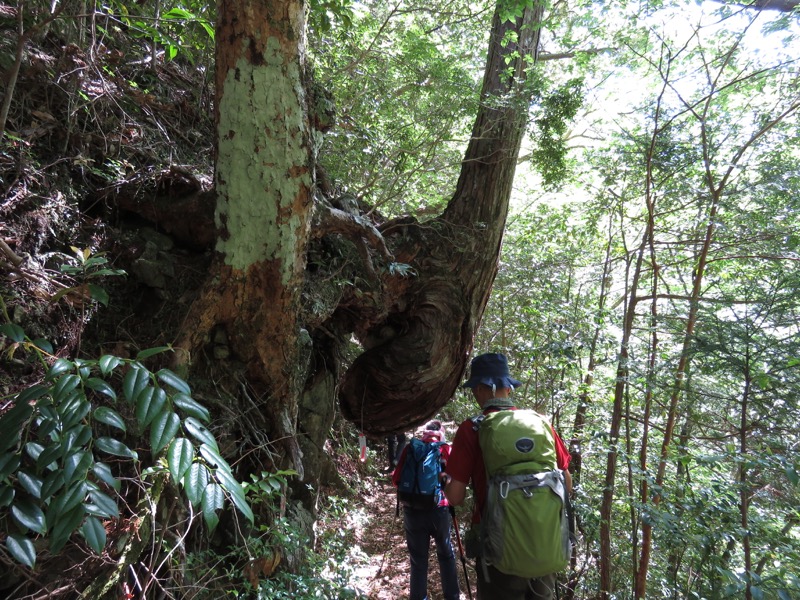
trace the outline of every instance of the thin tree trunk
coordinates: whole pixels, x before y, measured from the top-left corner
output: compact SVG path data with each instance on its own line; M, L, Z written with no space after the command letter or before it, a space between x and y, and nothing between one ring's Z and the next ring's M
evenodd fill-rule
M605 257L601 279L601 283L596 316L596 323L589 349L586 372L576 411L573 429L573 436L582 441L588 408L592 402L590 391L596 366L596 359L597 346L602 327L601 322L610 287L611 253L611 246L613 237L611 217L609 219L609 232L605 249Z
M679 574L681 571L682 557L686 547L684 545L679 552L676 548L670 552L668 558L669 572L671 576L671 584L673 591L673 599L677 600L688 593L691 586L691 581L689 580L685 583L683 593L680 589L678 579ZM681 501L685 496L685 490L690 484L689 472L683 461L678 461L676 476L678 483L678 490L676 493L676 508L678 512L675 516L678 521L681 521L685 512ZM686 415L679 438L679 445L683 448L687 447L693 419L691 412ZM688 573L686 577L692 577Z
M654 245L655 225L655 206L654 193L651 186L652 178L652 163L648 159L647 174L647 183L648 228L653 234L648 241L651 271L651 288L650 319L649 326L651 333L645 388L644 411L642 422L642 436L639 457L640 480L639 489L640 505L645 508L649 500L649 489L647 473L648 462L650 419L652 410L654 381L658 346L657 324L658 310L658 291L659 269ZM647 567L649 560L652 537L652 526L648 520L641 518L641 557L639 561L634 553L633 559L635 587L635 598L640 599L645 598ZM651 141L649 158L652 157L658 133L657 126ZM637 536L636 528L632 528L631 534L635 553ZM631 525L636 526L635 522Z
M610 289L611 249L613 238L613 222L610 216L609 221L609 231L606 243L604 260L596 318L596 323L589 349L586 372L576 411L573 429L573 439L570 443L570 450L573 456L570 468L573 476L573 483L575 487L580 486L581 476L581 465L582 459L580 455L584 435L587 413L592 402L591 389L594 379L594 373L597 362L597 347L602 327L601 322ZM576 575L569 578L565 600L574 600L580 576ZM570 562L570 573L575 573L577 568L578 548L574 547ZM580 523L575 524L580 528Z
M705 180L710 199L710 206L706 218L707 227L693 269L693 285L688 299L689 307L679 360L675 370L673 385L668 405L666 425L663 436L659 462L654 484L659 489L663 486L670 447L672 443L674 429L678 414L678 406L684 390L684 383L690 357L689 351L693 340L702 292L703 279L708 260L708 256L716 229L721 198L735 169L744 155L753 144L788 116L800 109L800 102L793 102L772 120L764 123L729 159L727 169L717 180L712 165L716 157L711 155L712 144L709 135L707 116L715 99L714 91L722 84L721 78L737 46L738 41L724 56L716 71L715 77L711 79L710 90L700 111L694 105L687 105L686 109L692 113L700 124ZM643 598L650 558L651 534L646 525L643 529L643 542L636 583L636 598ZM656 509L660 503L661 496L656 494L651 501ZM663 75L665 86L669 80L668 72Z
M612 572L612 563L613 559L611 542L614 490L615 486L619 438L623 415L623 403L625 399L629 375L629 356L628 349L633 329L639 284L642 275L644 255L651 233L649 229L644 232L636 256L636 260L627 293L619 355L617 364L616 379L611 419L609 427L608 449L600 516L600 599L608 600L613 591Z
M748 437L749 423L748 416L751 385L751 374L750 349L748 344L745 356L745 363L746 367L744 387L742 394L739 433L739 453L740 459L737 476L740 500L739 505L742 534L742 546L744 561L744 571L746 580L745 599L752 600L753 596L752 589L753 580L751 542L751 537L749 533L749 503L750 491L748 483L747 453L749 452L748 443Z

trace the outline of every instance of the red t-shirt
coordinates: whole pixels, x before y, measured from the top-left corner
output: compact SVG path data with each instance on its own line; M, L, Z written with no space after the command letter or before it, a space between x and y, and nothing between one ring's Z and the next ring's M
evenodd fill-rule
M406 445L403 449L395 469L392 474L392 482L396 488L399 484L402 470L408 451L409 445ZM443 463L448 464L448 460L451 452L451 446L445 442L440 448L441 456ZM450 505L443 493L442 498L437 506L441 507Z
M469 418L460 425L455 435L447 467L447 472L453 479L468 485L471 480L475 499L472 519L472 523L479 523L486 498L487 484L485 467L478 439L478 433L475 429L473 421ZM571 457L568 449L553 428L558 469L567 471ZM500 409L491 408L483 412L487 414Z

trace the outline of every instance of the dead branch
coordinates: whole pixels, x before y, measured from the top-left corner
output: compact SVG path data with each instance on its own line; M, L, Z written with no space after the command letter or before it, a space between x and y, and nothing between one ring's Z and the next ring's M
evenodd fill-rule
M377 250L388 261L393 261L394 257L387 247L383 236L369 220L357 214L353 214L334 207L321 199L315 202L312 218L311 238L318 238L330 234L340 234L356 243L362 255L367 262L367 269L374 274L374 268L371 263L368 253L362 251L365 240L373 248Z

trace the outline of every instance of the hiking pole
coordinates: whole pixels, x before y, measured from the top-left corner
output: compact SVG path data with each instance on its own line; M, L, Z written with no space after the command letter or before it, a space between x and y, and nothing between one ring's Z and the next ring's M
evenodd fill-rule
M472 600L472 595L467 568L464 552L462 544L454 507L450 504L449 511L452 517L460 556L464 571L466 584L470 600Z

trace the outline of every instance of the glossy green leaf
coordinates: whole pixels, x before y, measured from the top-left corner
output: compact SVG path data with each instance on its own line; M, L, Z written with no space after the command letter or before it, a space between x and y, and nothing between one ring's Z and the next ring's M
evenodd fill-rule
M59 376L72 370L74 366L72 362L62 358L58 358L49 369L45 377L46 379L51 380Z
M202 444L199 449L200 453L208 463L216 467L223 467L230 471L230 466L226 460L222 458L217 449L206 444Z
M217 511L223 508L225 499L224 492L221 486L211 481L205 488L202 499L202 507L204 519L210 531L213 531L219 522Z
M121 483L118 479L114 477L110 467L108 464L101 462L95 462L92 469L98 479L119 493L121 487Z
M167 396L163 389L155 387L147 387L137 396L136 401L135 414L140 427L143 429L147 428L160 413L164 410L167 400Z
M37 399L46 394L51 390L52 387L38 384L25 389L17 396L16 403L21 403L26 404L31 401Z
M123 382L123 394L126 400L130 403L135 402L136 398L151 382L149 372L142 367L132 367L125 375Z
M4 479L12 474L19 468L21 461L19 456L17 453L7 452L0 455L0 479Z
M156 373L157 378L163 383L173 388L178 392L186 394L190 394L191 390L189 386L186 382L173 372L167 369L161 369Z
M88 287L91 298L99 302L105 306L107 306L109 301L109 296L104 288L95 284L89 283Z
M55 383L51 392L53 399L56 404L62 403L65 399L69 397L70 392L76 389L81 382L80 376L72 373L61 375Z
M36 406L39 412L40 419L39 420L40 427L47 421L59 421L59 415L50 397L45 397L37 400Z
M94 377L86 379L86 386L94 391L102 394L116 400L116 392L105 380Z
M99 450L112 455L130 458L138 461L138 454L134 451L130 449L124 444L118 440L108 437L100 437L95 442L95 447Z
M26 454L35 461L37 460L41 453L45 449L43 445L33 441L29 441L24 447Z
M137 360L144 360L152 356L171 350L170 346L163 346L159 347L156 347L143 350L138 353L136 357Z
M119 510L116 501L105 493L95 489L90 492L91 503L86 505L87 512L103 518L119 518Z
M52 442L58 440L59 436L59 431L61 424L59 417L49 406L45 411L40 411L42 415L39 426L36 433L38 439L44 442ZM48 415L43 415L46 411Z
M31 540L23 536L17 535L9 535L6 540L6 546L13 557L19 562L31 568L34 567L36 559L36 550Z
M79 450L71 454L65 458L63 469L65 484L69 485L78 480L84 480L93 460L91 453L83 450Z
M188 415L196 418L206 423L210 421L210 414L208 410L188 395L179 393L173 397L173 403L184 412Z
M209 474L208 469L203 463L193 462L183 479L184 489L187 497L193 506L197 506L201 502L203 493L209 481Z
M45 469L53 470L58 468L56 460L61 458L63 455L61 444L56 443L46 446L45 448L39 455L37 458L37 468L41 471Z
M0 334L3 334L14 342L19 343L25 341L25 334L23 329L18 325L14 323L5 323L0 326Z
M62 428L65 430L70 429L82 421L88 415L91 410L91 404L83 394L76 391L77 395L69 400L68 404L71 408L62 413Z
M86 496L87 488L87 481L78 481L67 487L51 501L51 503L47 508L47 522L53 524L57 522L63 514L70 512L75 507L81 505Z
M84 506L81 503L66 512L61 514L54 524L50 534L50 549L51 553L58 553L66 543L71 535L78 529L85 516Z
M121 359L116 356L112 355L104 355L99 358L98 364L100 368L101 373L105 376L109 375L114 369L123 363Z
M193 444L186 438L180 437L173 440L167 453L167 460L170 473L175 482L181 481L185 474L191 466L195 455Z
M65 457L70 454L75 450L85 448L93 436L91 428L85 424L81 423L66 431L62 436L62 440L63 454Z
M91 427L85 424L80 424L68 432L71 437L74 433L75 439L75 443L77 446L86 447L93 438L94 436Z
M92 362L81 359L79 358L74 361L81 379L85 382L89 377L91 373L92 367Z
M123 431L127 430L124 420L118 412L108 407L103 406L96 408L93 414L93 418L98 421L107 425L114 427Z
M187 431L197 440L202 443L208 444L209 446L218 451L218 445L212 433L199 421L193 417L189 417L184 420L184 425Z
M155 456L174 439L180 428L180 419L174 412L166 410L157 416L152 425L150 432L151 451Z
M54 349L50 341L43 338L39 338L32 340L32 344L44 352L51 355L54 353Z
M21 486L32 496L37 499L41 499L41 494L43 482L42 479L25 471L19 471L17 474L18 480Z
M54 470L46 476L43 481L41 492L42 499L46 500L57 493L64 485L64 474L62 470Z
M6 507L10 505L14 499L16 494L14 488L10 484L0 483L0 507Z
M106 531L99 519L92 516L88 516L81 527L81 533L89 546L93 550L98 554L102 554L106 543Z
M16 445L19 439L21 427L31 416L33 412L33 408L26 402L22 402L18 397L13 406L0 417L0 452L7 450Z
M22 526L37 533L44 534L47 529L46 521L44 513L36 504L24 499L18 499L11 507L11 513L15 521Z
M233 503L236 507L250 523L254 523L254 515L246 499L242 485L234 478L231 472L223 468L218 468L215 472L215 476L220 483L229 494Z

